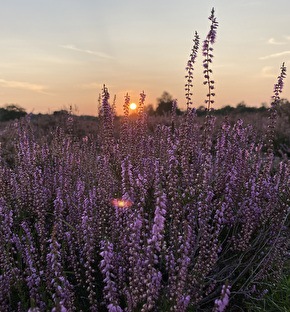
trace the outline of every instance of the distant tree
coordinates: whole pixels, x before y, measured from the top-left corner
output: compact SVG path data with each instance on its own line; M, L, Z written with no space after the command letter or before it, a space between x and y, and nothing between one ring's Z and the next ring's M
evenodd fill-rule
M156 114L159 115L163 115L170 114L170 113L172 109L173 101L174 101L172 97L168 92L164 91L160 98L157 99L157 103ZM182 114L181 110L177 108L176 111L177 115L178 115Z
M153 116L155 115L155 111L152 104L148 104L150 105L146 105L144 108L145 113L149 116Z
M256 112L258 109L255 107L250 107L245 104L246 103L242 101L241 103L237 104L236 111L238 113L249 113Z
M229 114L234 112L235 110L235 108L229 105L227 105L217 110L217 114L224 115L229 115Z
M262 102L260 106L260 107L257 108L257 112L264 113L262 112L267 112L269 108L268 104L266 102Z
M288 117L289 123L290 121L290 102L286 99L281 99L280 104L278 107L278 113L279 115Z
M69 111L64 109L61 110L52 112L54 113L52 114L55 116L65 116L69 115Z
M7 121L11 120L18 119L25 116L27 114L24 108L23 108L16 104L8 104L1 108L0 109L0 121Z
M290 108L290 103L288 99L282 98L280 101L280 106L286 108L290 109L288 108Z
M198 116L202 116L206 115L206 111L207 113L206 108L204 105L200 105L196 110L197 117Z
M238 103L236 107L237 109L242 111L246 109L246 105L244 101L243 101L239 103Z

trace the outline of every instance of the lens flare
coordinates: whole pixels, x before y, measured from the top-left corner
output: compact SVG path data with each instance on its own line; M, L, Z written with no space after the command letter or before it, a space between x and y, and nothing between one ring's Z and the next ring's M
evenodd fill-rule
M115 198L114 200L113 198L111 202L114 207L121 208L121 209L130 208L133 204L130 200L126 200L118 198Z

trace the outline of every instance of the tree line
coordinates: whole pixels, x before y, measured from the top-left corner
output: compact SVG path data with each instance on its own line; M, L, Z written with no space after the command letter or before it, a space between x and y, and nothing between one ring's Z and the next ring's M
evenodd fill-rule
M146 113L150 116L163 116L170 115L173 106L174 100L172 96L168 92L164 91L160 98L157 99L157 104L155 110L152 104L147 105L145 108ZM219 115L223 116L239 114L248 113L259 113L268 111L266 105L263 105L259 107L255 107L247 106L243 101L235 106L227 105L221 108L214 109L212 112L213 115ZM24 108L16 104L8 104L3 107L0 107L0 122L18 119L27 115L27 113ZM281 104L279 110L290 119L290 102L286 99L281 99ZM197 116L203 116L207 114L206 106L199 106L196 110ZM69 111L63 110L53 112L54 117L55 116L63 115ZM185 112L177 107L176 112L177 115L181 115Z
M0 108L0 121L7 121L11 120L18 119L25 116L27 114L24 108L23 108L16 104L8 104L3 107Z

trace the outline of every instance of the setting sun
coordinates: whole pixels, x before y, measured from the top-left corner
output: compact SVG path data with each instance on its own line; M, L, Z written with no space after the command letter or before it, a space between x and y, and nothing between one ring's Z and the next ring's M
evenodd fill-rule
M135 110L137 107L138 106L134 103L131 103L129 107L131 110Z

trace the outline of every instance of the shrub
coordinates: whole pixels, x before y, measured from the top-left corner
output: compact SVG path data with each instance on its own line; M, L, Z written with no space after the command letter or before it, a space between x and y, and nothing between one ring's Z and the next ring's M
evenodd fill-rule
M23 108L17 105L13 104L9 104L4 107L0 108L0 121L7 121L11 120L18 119L25 116L27 114Z
M239 120L232 126L226 118L220 128L216 131L215 118L209 112L202 127L195 123L195 112L191 107L191 82L187 80L188 100L187 112L180 120L175 111L176 102L173 107L170 125L157 124L153 131L149 131L144 111L145 93L140 94L137 119L131 120L129 114L130 97L126 94L120 136L114 136L114 110L109 102L109 92L104 85L101 102L100 130L98 140L78 139L69 132L59 128L47 142L36 140L30 124L22 121L16 125L15 155L13 166L8 166L2 157L0 169L0 303L2 311L155 311L223 311L228 308L235 312L245 298L261 296L265 290L264 281L280 277L289 238L285 226L289 212L290 165L287 160L275 164L273 150L273 131L285 70L282 65L282 72L275 87L266 143L256 140L254 129ZM209 89L206 102L208 113L213 103L213 82L210 77L211 52L217 24L212 11L211 28L203 47L205 57L204 70L206 84ZM193 60L192 55L188 76L191 81ZM70 115L68 127L74 122ZM196 34L194 53L198 44Z

